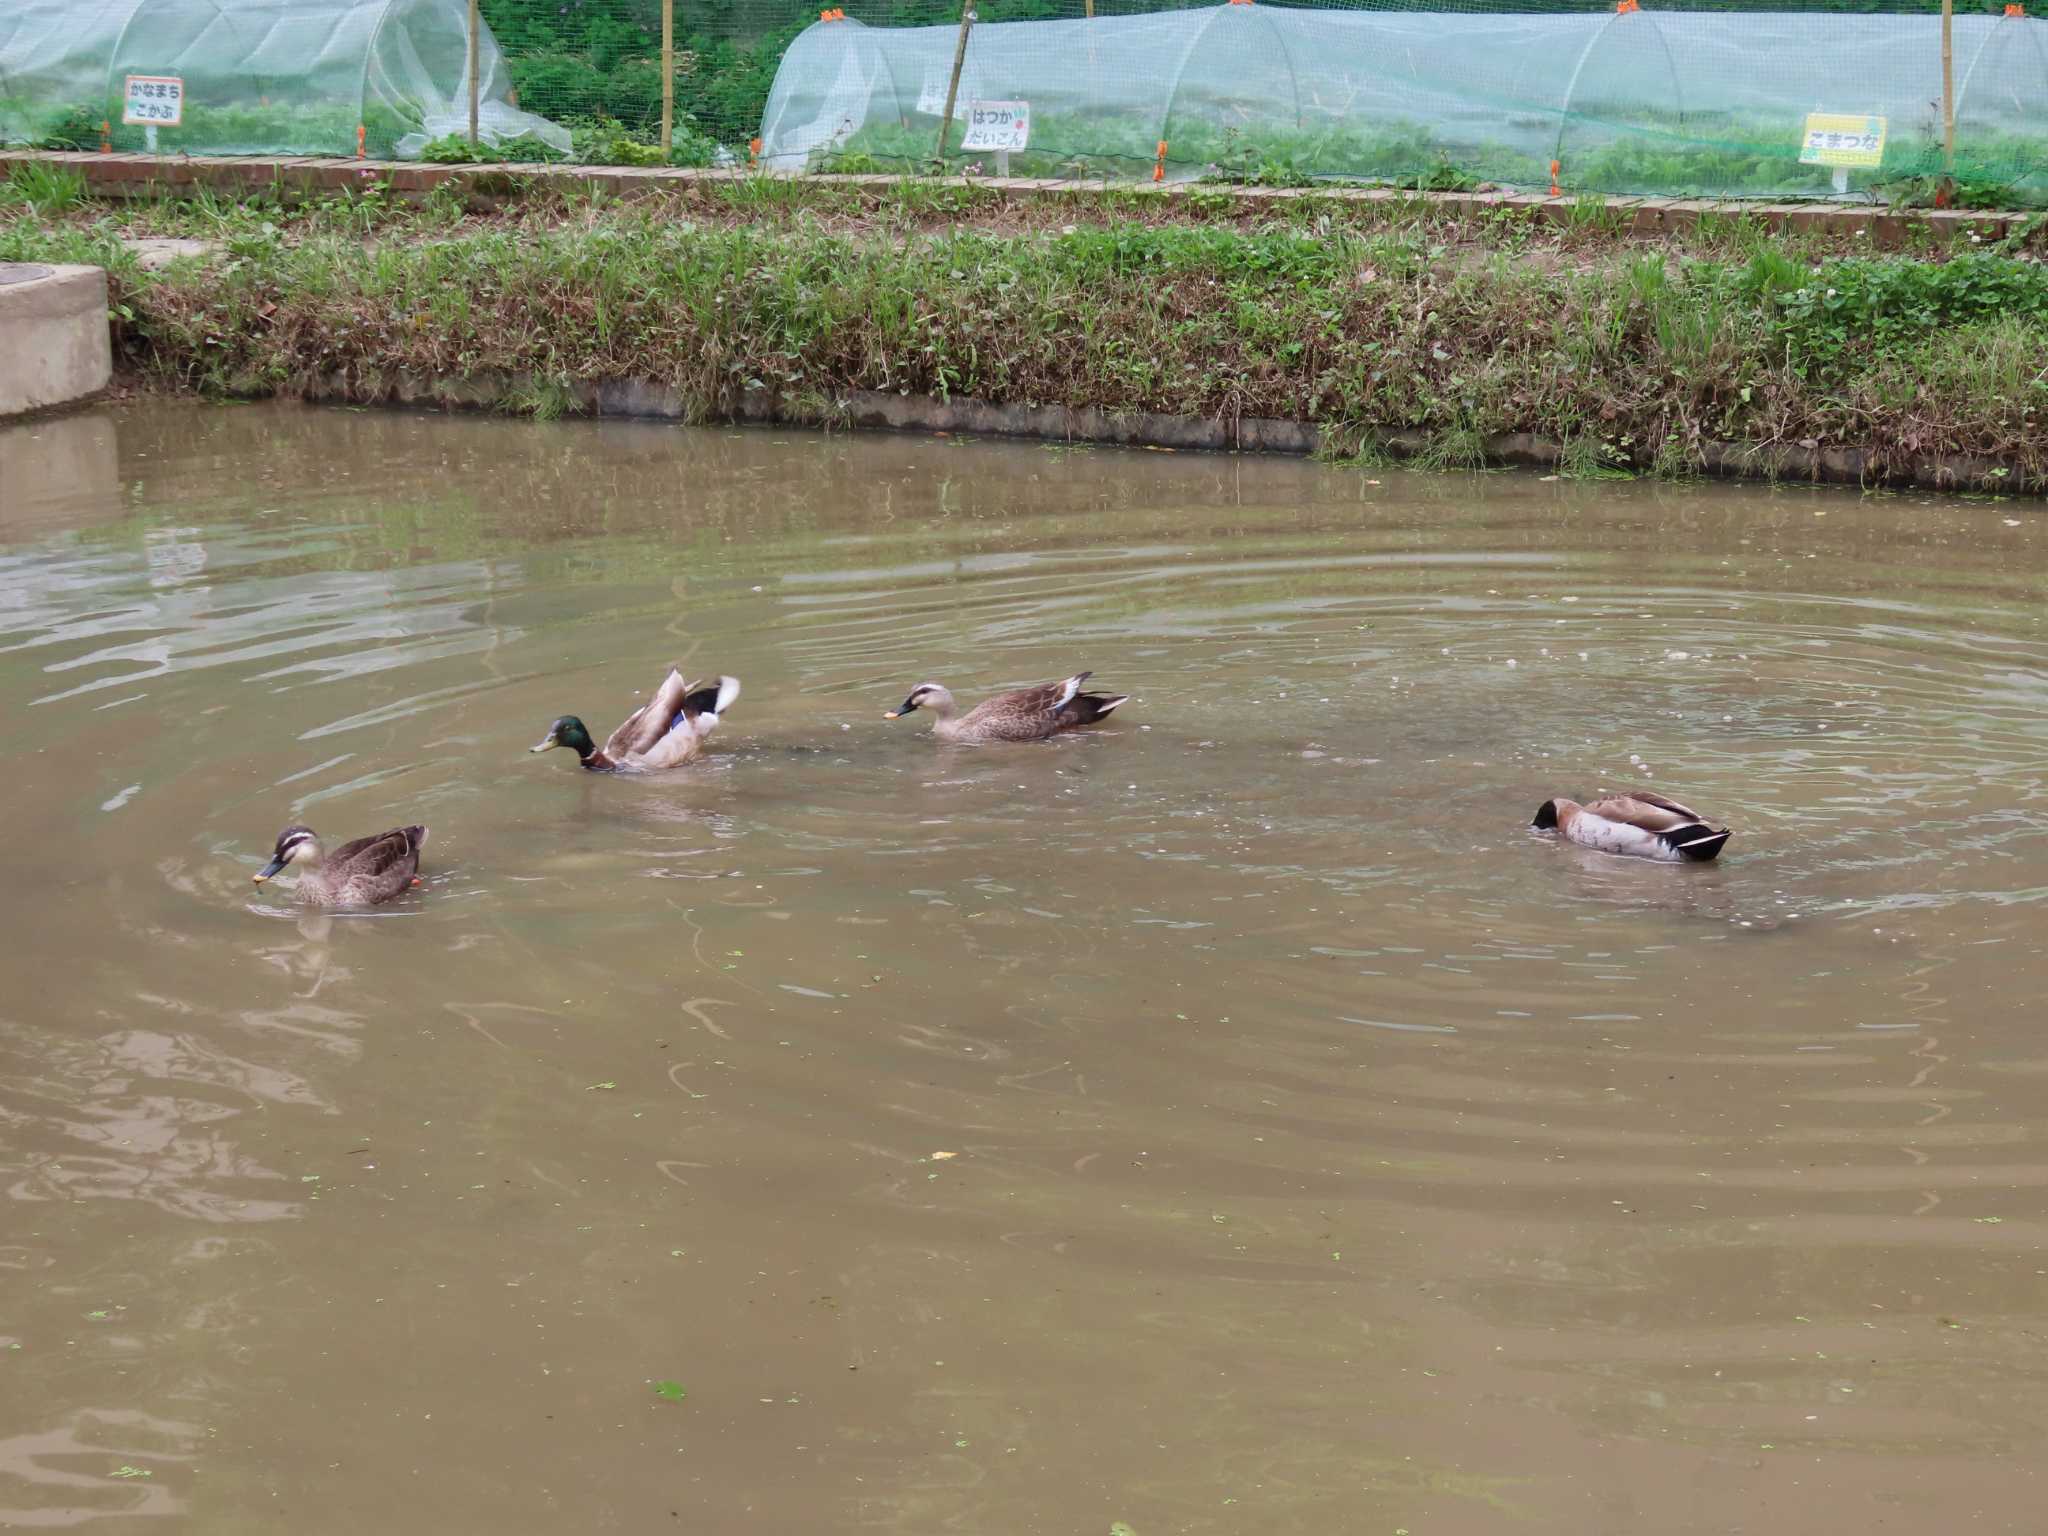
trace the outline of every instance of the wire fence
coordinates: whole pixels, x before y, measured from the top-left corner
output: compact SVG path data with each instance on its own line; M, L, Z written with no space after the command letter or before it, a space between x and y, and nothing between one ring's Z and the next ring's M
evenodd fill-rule
M0 142L199 154L269 152L741 166L791 173L929 169L1081 179L1219 180L1288 186L1343 180L1452 190L1492 186L1585 193L2036 202L2048 200L2048 30L2018 4L1973 0L1951 15L1935 0L1817 0L1767 9L1739 0L1424 0L1424 4L1091 0L856 0L823 9L793 0L10 0L0 19Z

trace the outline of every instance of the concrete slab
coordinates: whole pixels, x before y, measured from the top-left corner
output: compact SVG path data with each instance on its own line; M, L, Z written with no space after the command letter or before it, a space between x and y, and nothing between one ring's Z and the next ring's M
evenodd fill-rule
M206 258L222 248L221 242L198 239L166 237L127 237L121 242L136 254L138 265L145 271L161 270L180 258Z
M112 369L106 274L95 266L0 264L0 419L88 398L107 388Z

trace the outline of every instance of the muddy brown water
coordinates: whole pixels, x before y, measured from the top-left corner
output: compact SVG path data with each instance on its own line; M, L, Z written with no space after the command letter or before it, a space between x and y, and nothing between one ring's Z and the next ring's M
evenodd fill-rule
M2048 522L2027 503L1371 472L1197 455L305 411L144 407L0 429L0 758L9 810L0 915L0 1526L281 1531L1636 1533L2041 1530L2048 1401L2048 1081L2042 911L2048 892ZM708 760L668 778L608 780L524 751L563 711L608 731L673 657L746 683ZM928 676L968 694L1082 667L1133 699L1108 731L1031 748L949 749L881 713ZM287 822L343 838L416 819L432 826L423 889L374 915L310 915L248 879ZM1672 869L1561 848L1525 827L1546 794L1632 782L1692 798L1737 829L1717 866Z

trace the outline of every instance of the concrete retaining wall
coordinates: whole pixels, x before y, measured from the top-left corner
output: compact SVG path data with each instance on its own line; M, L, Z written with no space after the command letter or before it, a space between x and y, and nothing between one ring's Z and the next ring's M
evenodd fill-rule
M92 397L109 386L112 369L106 273L98 267L0 264L0 419Z
M1040 407L851 390L828 401L790 402L763 390L742 396L721 419L742 423L991 436L1195 450L1313 455L1324 449L1323 431L1316 423L1257 417L1198 418L1060 406ZM1703 471L1712 476L1847 485L1909 485L1944 491L2045 494L2048 482L1993 459L1970 456L1886 455L1867 447L1778 444L1707 443L1702 448ZM479 375L464 377L338 373L302 380L293 393L309 402L469 411L516 411L535 395L534 380L518 375ZM613 379L580 382L563 392L565 406L589 416L686 422L694 419L680 392L657 380ZM1480 447L1486 463L1549 468L1563 462L1564 446L1550 438L1524 433L1491 435ZM1424 434L1400 432L1366 435L1370 446L1398 460L1426 449Z

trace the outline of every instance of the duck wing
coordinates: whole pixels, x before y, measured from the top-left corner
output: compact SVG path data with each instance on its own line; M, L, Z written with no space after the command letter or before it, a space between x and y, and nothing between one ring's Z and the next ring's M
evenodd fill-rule
M696 756L705 738L720 724L721 713L739 696L740 684L736 678L722 675L700 684L687 684L663 734L634 758L634 765L651 771L678 766Z
M615 730L605 744L604 753L616 763L627 757L645 755L668 734L690 691L689 685L678 669L672 667L651 698Z
M429 835L427 827L416 825L398 828L345 843L326 859L328 879L338 884L343 883L370 899L380 901L410 886L417 873L420 850Z
M1608 820L1627 823L1650 833L1661 833L1692 825L1703 824L1703 819L1689 808L1664 796L1648 791L1631 791L1626 793L1603 797L1588 803L1584 809Z
M1703 820L1694 810L1670 798L1652 791L1637 789L1628 792L1627 797L1675 814L1689 820Z
M995 695L968 711L960 720L962 728L1007 728L1027 734L1049 733L1059 728L1059 714L1074 702L1090 672L1085 671L1059 681L1029 687Z

